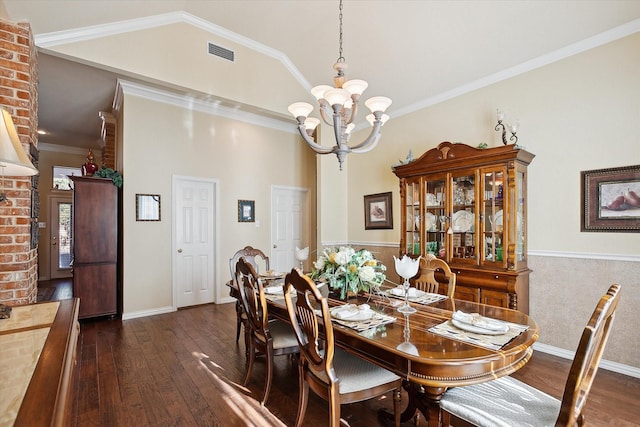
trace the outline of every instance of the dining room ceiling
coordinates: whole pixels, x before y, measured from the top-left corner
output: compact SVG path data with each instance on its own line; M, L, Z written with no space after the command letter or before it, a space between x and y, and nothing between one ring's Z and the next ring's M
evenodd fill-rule
M386 95L394 101L388 112L392 118L554 61L640 30L640 0L548 0L529 1L459 0L344 0L343 54L349 66L346 77L366 79L369 83L368 95ZM332 81L332 66L338 56L338 0L95 0L87 1L1 0L5 15L12 21L28 20L36 37L48 34L176 12L184 12L268 47L284 54L311 86ZM49 54L46 49L39 49L39 127L51 133L40 137L41 142L80 147L96 147L100 136L99 111L110 111L119 70L105 70ZM282 96L297 102L283 90Z

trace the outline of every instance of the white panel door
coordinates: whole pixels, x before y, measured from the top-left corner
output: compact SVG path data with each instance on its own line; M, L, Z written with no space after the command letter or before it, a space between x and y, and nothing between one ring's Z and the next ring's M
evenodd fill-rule
M177 307L182 307L214 302L214 241L215 207L214 182L195 178L181 177L174 177L174 222L174 270L174 287Z
M288 272L295 266L299 265L295 258L295 248L308 246L308 239L306 233L306 227L308 215L307 208L307 190L283 187L273 187L272 192L272 222L271 226L272 246L270 258L270 267L275 271Z

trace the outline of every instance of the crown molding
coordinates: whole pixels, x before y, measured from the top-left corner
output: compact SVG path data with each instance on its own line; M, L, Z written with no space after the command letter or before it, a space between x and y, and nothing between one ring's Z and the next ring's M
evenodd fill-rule
M71 154L86 155L88 148L75 147L63 145L46 143L42 142L38 142L37 147L39 151L44 151L62 153Z
M116 96L114 103L115 111L119 111L122 105L122 95L130 95L183 108L188 110L192 110L268 128L293 134L297 132L292 125L291 120L270 118L257 114L221 105L220 101L200 99L192 96L179 94L129 81L118 79L117 83Z
M581 41L569 45L565 47L485 77L407 106L393 112L393 117L399 117L443 102L465 94L536 69L606 44L631 35L640 31L640 18Z
M177 11L158 15L84 27L74 29L41 34L35 36L35 45L42 48L49 48L65 44L95 39L119 34L164 26L179 23L185 23L193 26L262 54L273 58L281 62L282 64L307 91L311 88L310 84L293 64L288 57L281 52L258 42L188 13L181 11Z

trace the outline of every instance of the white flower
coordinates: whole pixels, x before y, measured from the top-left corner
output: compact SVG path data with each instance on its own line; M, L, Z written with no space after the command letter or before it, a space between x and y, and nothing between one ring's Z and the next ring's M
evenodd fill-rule
M360 291L369 291L381 285L386 278L386 267L378 262L370 251L364 250L355 251L352 247L345 246L337 248L325 248L313 264L312 279L327 281L331 289L338 291L343 299L347 293L356 293Z
M360 279L364 282L372 282L375 278L375 270L370 266L364 266L362 267L361 267L358 274Z
M341 248L341 250L336 254L335 261L338 264L342 266L346 265L350 260L352 255L346 250L342 250L347 248Z

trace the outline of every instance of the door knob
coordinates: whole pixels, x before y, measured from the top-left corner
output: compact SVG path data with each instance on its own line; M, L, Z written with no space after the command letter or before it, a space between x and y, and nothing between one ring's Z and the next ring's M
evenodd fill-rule
M178 253L182 253L183 250L181 248L177 250Z
M277 248L277 244L275 244L274 243L273 248Z

